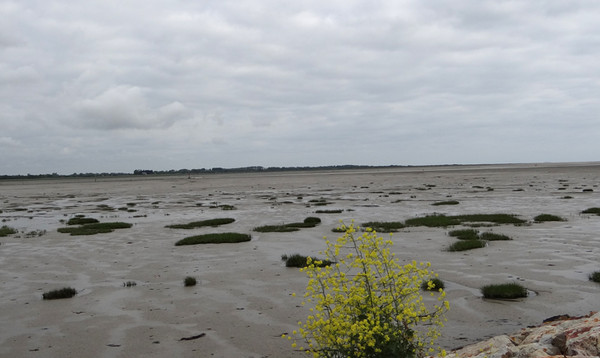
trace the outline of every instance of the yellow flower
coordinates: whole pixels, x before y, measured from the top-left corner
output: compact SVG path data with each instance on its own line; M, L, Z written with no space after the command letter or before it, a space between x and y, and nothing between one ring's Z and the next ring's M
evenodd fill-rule
M301 329L293 334L301 337L308 345L307 353L316 358L339 356L353 358L390 356L391 352L422 353L427 351L439 334L438 328L442 326L444 312L450 308L442 289L438 299L441 303L432 307L426 307L420 294L420 283L436 274L428 270L432 264L413 261L402 266L390 251L391 240L384 240L373 230L368 229L360 236L353 235L361 229L353 224L346 226L341 223L346 233L333 242L325 241L327 248L324 253L328 259L337 264L320 268L313 263L303 270L309 279L305 294L306 302L314 304L305 323L299 322ZM423 324L423 329L416 329L418 324Z

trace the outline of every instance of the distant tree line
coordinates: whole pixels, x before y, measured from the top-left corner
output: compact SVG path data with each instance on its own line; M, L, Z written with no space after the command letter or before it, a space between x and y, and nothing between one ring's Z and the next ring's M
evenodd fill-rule
M162 171L156 170L138 169L134 170L133 175L162 175L185 174L209 174L232 173L270 172L291 171L332 170L355 169L383 168L400 167L407 167L398 165L382 166L354 165L334 165L330 166L308 166L286 167L272 167L254 166L231 168L224 168L220 167L193 169L185 169Z
M302 171L334 170L361 169L389 168L412 167L410 166L391 165L385 166L353 165L333 165L329 166L307 166L285 167L273 167L253 166L233 168L224 168L220 167L193 169L165 170L136 169L131 173L124 173L120 172L116 173L76 173L65 175L61 175L56 173L48 174L44 174L10 175L0 175L0 180L5 179L22 179L80 177L86 178L93 177L111 177L137 175L181 175L204 174L242 173L265 172Z
M108 173L76 173L65 175L61 175L56 173L48 174L38 174L16 175L0 175L0 180L5 179L29 179L50 178L54 178L77 177L108 177L131 175L131 173Z

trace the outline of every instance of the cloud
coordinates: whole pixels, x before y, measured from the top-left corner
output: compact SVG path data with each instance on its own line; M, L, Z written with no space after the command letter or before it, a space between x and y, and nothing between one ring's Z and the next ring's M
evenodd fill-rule
M40 75L36 69L30 66L20 66L12 68L8 68L5 64L0 63L0 82L14 86L28 83L37 82L41 79Z
M4 137L0 137L0 146L5 147L16 147L21 146L21 143L18 141L10 137L6 137L2 136Z
M190 111L182 104L176 101L165 105L153 108L149 104L141 88L133 86L117 86L108 89L94 98L79 101L74 107L78 116L77 120L79 127L105 130L167 128L177 121L189 117Z

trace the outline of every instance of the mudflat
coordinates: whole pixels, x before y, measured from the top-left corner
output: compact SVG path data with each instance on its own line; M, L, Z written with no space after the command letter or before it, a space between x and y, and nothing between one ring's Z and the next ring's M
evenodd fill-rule
M527 326L540 324L543 319L560 314L580 315L599 310L600 285L588 280L589 273L600 270L600 216L580 213L587 208L600 206L600 163L547 164L425 167L186 176L154 176L42 179L0 181L0 224L15 228L19 233L0 238L0 357L303 357L280 335L292 332L308 313L308 307L299 305L308 279L296 269L285 267L280 258L284 254L318 255L325 247L323 237L335 238L339 235L331 231L341 222L399 221L431 214L513 214L528 222L523 225L480 226L475 229L508 235L512 241L490 241L486 247L462 252L445 251L456 239L447 234L458 227L409 227L393 233L394 251L402 261L428 261L444 282L451 308L439 343L448 350ZM74 236L56 231L78 214L104 222L128 222L133 227L87 236ZM485 284L517 282L528 288L530 296L515 300L484 300L479 289ZM223 232L251 233L251 242L176 246L175 242L187 236ZM253 231L256 226L297 222L314 215L323 221L318 226L285 233L264 233ZM202 227L189 230L166 228L171 225L216 218L234 218L235 222L217 227ZM79 293L70 299L42 300L43 292L73 286ZM533 218L541 213L561 216L564 221L534 223ZM197 285L185 288L182 280L189 275L197 279ZM431 205L452 199L457 205ZM341 213L317 213L317 210L337 211Z

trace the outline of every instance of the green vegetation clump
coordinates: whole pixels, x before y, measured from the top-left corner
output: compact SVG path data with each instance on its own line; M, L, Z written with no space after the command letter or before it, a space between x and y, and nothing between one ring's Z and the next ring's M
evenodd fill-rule
M68 233L72 236L81 235L92 235L100 233L107 233L112 232L116 229L130 228L133 224L121 222L107 222L105 223L94 223L86 224L76 227L72 227L58 228L57 232L64 233Z
M509 214L472 214L468 215L464 215L452 216L461 222L489 222L499 224L523 224L527 221L517 218L516 215Z
M423 217L412 218L405 221L405 226L415 226L438 227L444 227L458 225L460 224L460 220L459 220L454 217L438 214L433 214L435 215L430 215Z
M477 240L464 240L458 241L452 244L448 247L447 251L453 252L464 251L478 248L482 248L486 246L486 242L485 241L476 239Z
M589 280L595 282L600 283L600 271L595 271L589 275Z
M298 222L286 224L284 226L295 228L311 228L316 226L321 223L321 219L317 217L308 217L302 222Z
M303 221L305 225L306 224L313 225L315 226L321 223L321 219L317 217L308 217Z
M398 230L403 228L405 227L404 223L400 222L379 222L375 221L373 222L367 222L362 224L361 226L365 228L370 228L378 232L383 233L397 232ZM343 230L339 232L345 232L345 230Z
M322 198L320 199L315 199L309 200L309 203L315 206L324 206L329 204L331 203L326 201L328 200Z
M593 207L582 211L582 214L593 214L600 215L600 207Z
M267 225L256 227L252 230L254 231L259 232L289 232L298 231L301 229L298 227L290 226L283 224L285 225Z
M228 211L233 210L237 210L237 208L235 206L227 204L222 204L218 205L211 206L208 208L220 208L221 210Z
M494 233L490 232L480 233L479 237L481 240L492 241L503 241L512 240L509 236L502 234Z
M70 298L77 294L77 292L74 288L66 287L64 288L50 291L43 293L42 297L45 300L61 299L66 298Z
M478 233L478 231L474 229L461 229L457 230L453 230L449 232L448 233L449 236L455 237L460 240L476 240L479 238Z
M303 268L309 266L309 257L304 255L296 254L290 255L284 254L281 258L285 263L286 267L290 267ZM317 258L311 258L310 262L316 267L324 267L329 266L333 263L329 260L324 260Z
M459 201L454 200L451 200L447 201L441 201L432 203L431 205L435 206L448 205L458 205L459 203Z
M481 288L481 291L484 297L484 298L499 299L513 299L518 298L527 297L527 289L524 287L516 283L508 283L504 284L497 284L487 285Z
M441 288L442 290L446 287L444 283L441 279L437 278L433 278L426 281L424 281L421 285L421 289L427 291L439 291Z
M550 214L539 214L541 215L537 215L534 219L534 221L539 223L540 222L559 221L564 221L566 220L558 216Z
M298 222L279 225L267 225L256 227L253 230L257 232L288 232L297 231L303 228L311 228L317 226L321 221L321 219L317 217L308 217L302 222Z
M4 237L9 235L16 234L18 231L16 229L3 225L4 226L0 227L0 237Z
M191 229L208 226L215 227L227 224L232 223L236 220L232 218L217 218L215 219L211 219L199 221L192 222L185 224L178 224L164 226L167 228L182 229Z
M251 240L251 236L247 234L235 233L229 233L215 233L199 235L187 237L176 242L174 246L205 244L237 243Z
M189 276L188 276L184 278L184 286L187 287L195 286L197 283L197 282L196 278Z
M81 225L94 223L98 223L99 221L98 219L92 218L77 216L76 217L69 219L66 224L69 225Z
M114 211L115 209L106 204L99 204L98 206L97 204L97 209L103 211Z

